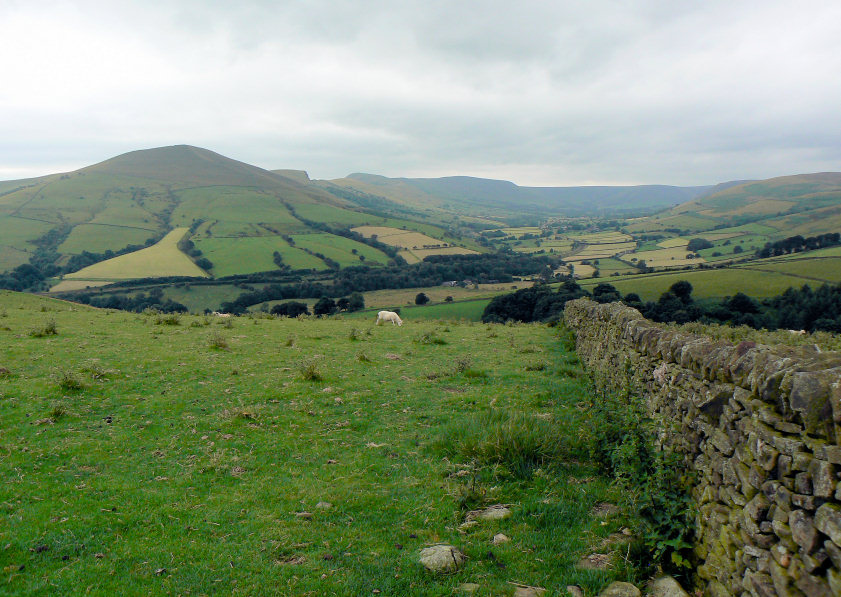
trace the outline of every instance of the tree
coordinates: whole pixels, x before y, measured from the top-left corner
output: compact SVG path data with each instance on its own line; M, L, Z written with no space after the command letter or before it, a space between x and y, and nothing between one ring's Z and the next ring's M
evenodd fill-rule
M326 297L321 297L316 303L313 308L313 314L317 316L325 315L329 315L335 313L337 309L336 303L333 299Z
M600 283L592 290L593 299L600 303L607 303L621 300L620 292L612 285L605 283Z
M349 299L346 297L342 297L336 301L336 305L338 310L341 311L348 311L349 309Z
M713 243L705 239L701 238L693 238L688 242L687 246L687 250L693 253L696 253L701 250L714 247Z
M364 309L365 305L364 298L362 294L358 292L350 293L348 306L347 310L351 312L358 311Z
M427 304L430 300L428 296L425 293L421 292L416 295L415 300L415 304L418 305L423 305Z
M305 315L309 315L309 310L305 302L290 301L285 303L277 304L272 307L270 312L275 315L290 317L296 317L301 314Z

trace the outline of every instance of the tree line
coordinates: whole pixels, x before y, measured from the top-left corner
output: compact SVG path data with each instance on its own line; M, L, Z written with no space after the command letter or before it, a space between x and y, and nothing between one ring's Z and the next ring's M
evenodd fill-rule
M687 323L696 321L771 330L784 329L841 333L841 284L827 284L815 289L806 284L800 288L790 288L780 295L760 301L740 292L720 300L696 302L692 296L693 286L687 281L677 281L655 301L642 301L636 293L622 295L612 284L602 283L594 287L592 292L585 291L573 280L567 280L554 292L545 284L496 297L487 306L482 317L483 322L532 321L554 322L560 319L567 301L586 296L602 303L621 301L638 310L647 318L659 322Z

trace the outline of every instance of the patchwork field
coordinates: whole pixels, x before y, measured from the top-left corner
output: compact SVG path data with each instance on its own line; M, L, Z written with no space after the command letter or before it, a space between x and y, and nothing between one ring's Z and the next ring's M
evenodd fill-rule
M638 260L644 260L647 266L652 267L669 267L687 265L696 265L706 261L702 258L687 259L688 251L684 246L680 246L664 249L634 252L624 256L623 259L630 261L635 258Z
M100 262L73 273L65 275L65 279L78 280L114 280L151 277L180 276L207 277L209 275L195 265L187 256L178 249L177 244L189 230L185 228L178 228L168 233L161 241L150 247Z
M587 432L586 410L580 407L589 389L575 355L567 352L554 329L535 325L491 326L414 320L407 308L404 327L376 326L364 321L159 316L99 311L30 296L0 293L4 375L1 379L0 439L5 451L0 463L0 521L4 591L14 594L109 594L451 595L464 582L478 582L481 595L511 594L514 583L545 587L554 594L573 584L592 595L627 572L620 554L613 552L611 568L590 571L575 565L628 523L621 515L598 516L595 506L621 498L591 463L581 444ZM428 574L418 563L419 550L438 542L452 542L469 556L463 571L445 577ZM457 530L470 513L495 504L507 504L511 517ZM41 338L30 334L47 324L58 333ZM496 533L505 533L509 542L492 544Z
M568 262L573 261L579 261L587 259L600 258L608 258L626 252L636 249L636 242L626 242L620 243L607 244L609 243L589 245L571 255L565 256L564 260Z
M326 257L337 262L343 267L354 265L386 265L390 259L386 254L365 244L351 239L324 233L315 234L293 235L295 246L308 249L316 253L321 253ZM360 256L365 258L360 260Z
M418 232L382 226L362 226L351 229L367 238L376 237L380 242L403 249L398 253L409 263L416 263L431 255L477 254L478 251L454 245L448 242L437 239Z
M326 269L326 264L320 259L298 248L292 247L281 236L256 236L240 238L206 238L194 240L194 244L214 265L212 272L217 278L240 273L251 273L278 269L273 257L275 250L281 254L283 262L293 269Z
M83 251L102 253L107 250L117 251L131 245L143 245L148 238L156 236L154 230L96 224L83 224L73 228L69 236L59 247L59 252L71 254L79 254Z

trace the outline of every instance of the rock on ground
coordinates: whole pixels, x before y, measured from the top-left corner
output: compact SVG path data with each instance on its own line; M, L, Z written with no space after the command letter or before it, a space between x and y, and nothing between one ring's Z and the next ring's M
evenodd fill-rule
M637 587L630 583L618 581L612 583L599 594L599 597L641 597L641 592Z
M420 551L420 563L427 569L434 572L445 573L455 572L461 569L467 560L465 554L455 547L450 545L441 544L432 546L424 549Z
M689 597L689 595L673 577L669 576L665 576L655 580L650 584L646 593L646 597Z

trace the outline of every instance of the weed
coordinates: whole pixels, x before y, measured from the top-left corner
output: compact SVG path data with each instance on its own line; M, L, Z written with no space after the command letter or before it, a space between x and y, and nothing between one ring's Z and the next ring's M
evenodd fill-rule
M6 309L4 308L0 308L0 317L4 318L8 317L8 314Z
M233 323L232 318L223 318L219 323L220 326L226 329L232 329L233 327Z
M653 572L657 565L668 573L686 581L693 566L692 546L694 534L695 507L690 495L693 480L687 470L682 456L659 444L656 427L646 414L641 399L629 393L622 395L601 392L589 406L590 420L590 454L603 469L614 476L622 488L637 521L633 532L637 539L631 549L634 564L644 573Z
M229 346L227 341L223 335L217 331L212 331L208 337L208 344L211 349L220 350L228 350Z
M542 371L547 368L547 364L542 361L537 361L539 362L534 362L526 365L525 368L526 371L534 372L535 371Z
M433 332L426 332L417 338L415 341L420 344L429 345L444 345L448 343L443 339L438 336Z
M79 391L85 388L84 384L71 370L63 370L58 373L58 386L64 391Z
M356 357L359 362L368 363L372 362L370 358L364 351L360 351L357 355Z
M29 331L29 336L34 337L44 337L58 334L57 329L56 323L54 319L49 319L42 327L38 328L34 328Z
M322 381L323 377L319 370L316 360L312 359L308 359L299 364L299 370L303 379L309 381Z
M84 364L80 369L81 372L89 374L93 379L98 380L103 379L116 372L103 367L97 360L91 360Z
M180 325L180 315L176 313L169 313L165 314L158 314L155 319L154 323L157 325Z
M296 342L296 337L295 335L292 335L288 336L284 344L287 347L294 347Z
M57 422L60 419L67 414L67 410L65 406L59 403L55 403L52 408L49 417L53 423Z
M194 328L203 327L203 325L200 321L196 320L194 320L190 323L190 327Z
M470 379L474 379L487 378L488 374L485 371L481 370L470 369L466 369L463 373L464 376Z
M455 360L455 369L457 373L462 373L469 369L473 361L468 357L457 357Z
M362 333L358 329L354 327L350 331L348 335L348 339L352 341L358 341L362 338Z

